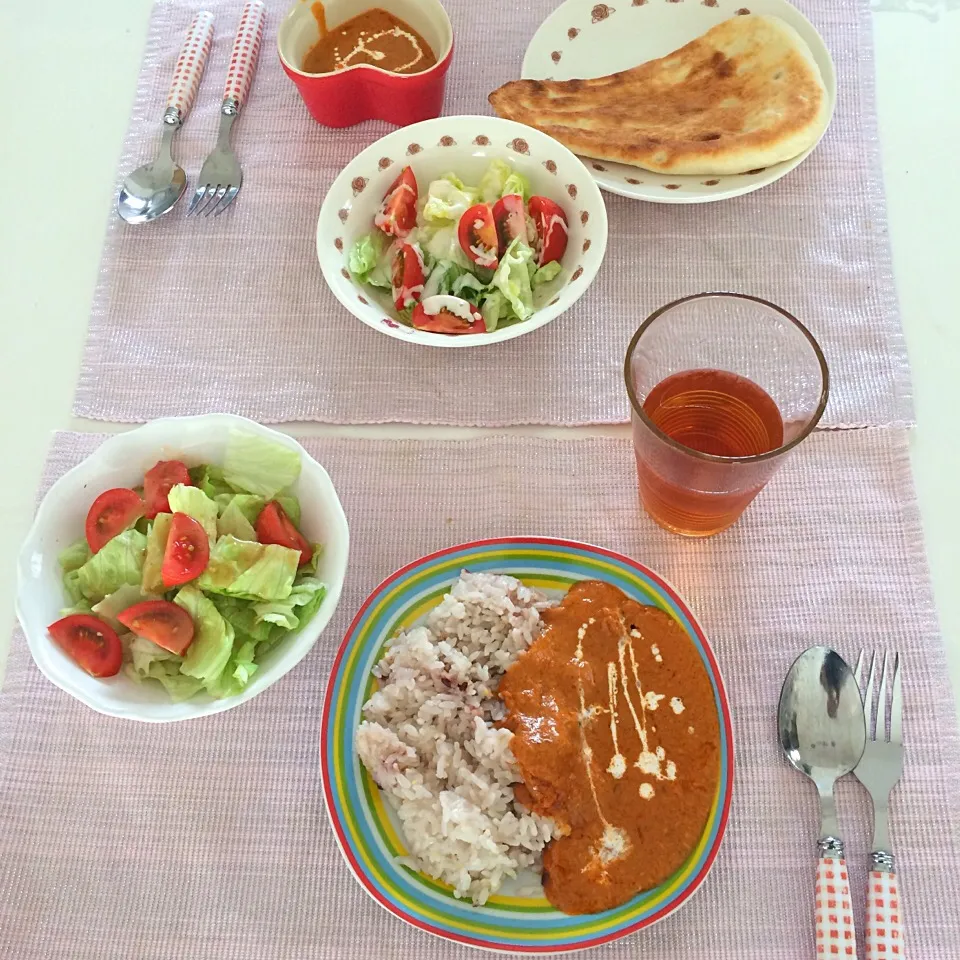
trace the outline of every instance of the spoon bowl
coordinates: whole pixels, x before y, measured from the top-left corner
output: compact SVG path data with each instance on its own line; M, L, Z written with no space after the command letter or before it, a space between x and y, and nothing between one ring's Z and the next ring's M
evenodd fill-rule
M186 174L180 166L167 157L142 166L126 176L118 196L117 208L119 214L127 223L141 223L155 219L172 209L184 192L186 185Z
M835 781L855 768L863 754L866 736L863 707L859 689L851 669L838 653L818 645L807 650L795 660L788 673L781 691L778 714L779 739L785 756L792 766L815 782L821 798L822 818L821 840L838 837L833 791Z

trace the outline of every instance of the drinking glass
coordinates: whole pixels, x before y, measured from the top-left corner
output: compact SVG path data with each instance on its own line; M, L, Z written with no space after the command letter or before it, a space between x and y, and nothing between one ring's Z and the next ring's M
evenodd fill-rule
M715 292L684 297L658 309L645 320L630 342L623 371L632 408L632 428L641 504L659 525L675 533L692 537L710 536L732 526L785 460L786 456L816 427L828 402L829 376L822 350L805 326L785 310L768 301L747 295Z

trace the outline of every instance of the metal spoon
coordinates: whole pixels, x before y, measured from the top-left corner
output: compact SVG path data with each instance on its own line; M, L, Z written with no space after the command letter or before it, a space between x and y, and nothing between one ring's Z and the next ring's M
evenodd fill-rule
M817 881L816 914L817 941L838 945L840 956L856 958L856 943L848 878L834 800L834 785L837 779L853 770L859 762L865 747L864 712L859 689L850 667L836 652L824 647L813 647L801 654L790 668L781 691L778 715L779 739L787 761L816 784L821 801L821 826L818 844L820 856Z
M213 37L213 15L202 10L193 20L179 54L164 113L160 147L156 160L135 170L126 177L118 195L117 208L119 215L128 223L140 223L152 220L169 211L177 202L185 189L186 177L182 168L174 162L171 152L172 139L181 126L195 99Z

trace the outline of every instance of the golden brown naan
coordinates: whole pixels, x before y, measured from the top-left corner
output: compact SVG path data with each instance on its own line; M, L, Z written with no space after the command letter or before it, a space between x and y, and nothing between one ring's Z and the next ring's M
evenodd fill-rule
M538 128L583 156L630 164L653 171L683 175L736 174L791 159L816 143L829 123L831 106L820 72L808 46L792 27L775 16L744 15L726 20L670 55L606 77L562 81L521 80L507 83L491 94L489 101L500 116Z

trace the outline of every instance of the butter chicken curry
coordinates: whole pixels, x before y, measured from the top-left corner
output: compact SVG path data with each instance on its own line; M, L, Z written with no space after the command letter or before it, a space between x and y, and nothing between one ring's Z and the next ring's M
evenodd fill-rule
M588 580L573 586L559 606L543 611L544 632L503 676L498 691L509 713L504 723L515 735L511 747L525 783L515 785L517 799L539 814L554 818L562 835L548 844L543 857L543 886L553 906L572 915L611 909L668 879L685 861L702 836L719 780L719 724L712 686L699 653L684 630L665 612L633 601L613 585Z

